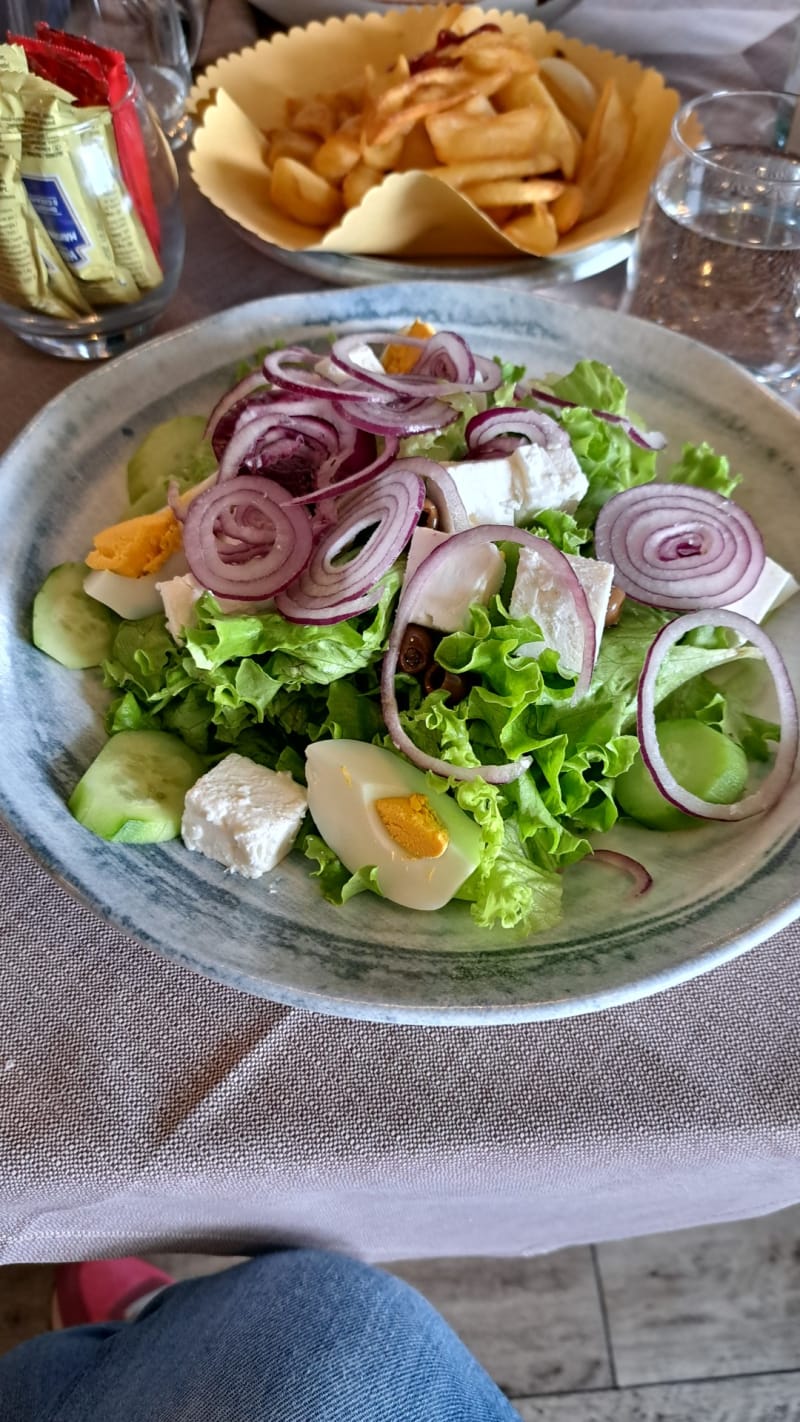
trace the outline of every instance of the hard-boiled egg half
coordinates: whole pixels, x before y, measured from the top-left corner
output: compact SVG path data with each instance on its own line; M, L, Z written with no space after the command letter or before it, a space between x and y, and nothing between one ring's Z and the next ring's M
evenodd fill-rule
M343 739L310 743L306 751L309 810L323 839L351 873L374 866L378 887L384 896L401 906L434 911L447 903L478 865L482 841L478 826L461 810L450 793L430 792L426 775L393 752L365 742Z

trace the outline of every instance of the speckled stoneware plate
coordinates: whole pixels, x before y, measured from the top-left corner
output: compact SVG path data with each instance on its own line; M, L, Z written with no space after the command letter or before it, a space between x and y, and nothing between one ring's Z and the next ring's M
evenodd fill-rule
M741 497L759 519L769 553L800 575L798 539L800 420L729 363L678 336L607 311L578 309L493 285L428 283L331 291L255 302L149 343L86 377L45 408L0 463L0 554L3 570L0 616L0 717L4 739L0 808L35 856L95 910L160 953L236 987L307 1008L355 1017L436 1024L509 1022L589 1012L641 997L708 970L766 938L800 910L800 785L797 778L777 809L740 827L712 826L668 836L630 829L616 833L616 843L647 863L656 881L647 898L630 901L626 881L605 868L584 864L565 876L565 916L559 928L532 941L476 929L462 904L433 915L408 911L364 894L339 911L323 901L303 859L292 856L269 878L245 882L176 843L152 847L108 846L72 821L63 802L102 742L103 693L94 674L66 671L29 645L31 599L52 564L83 556L91 535L121 507L125 458L152 423L176 413L205 412L228 383L236 360L275 338L310 340L334 329L394 327L418 316L460 331L481 351L525 361L535 371L563 370L582 355L610 361L631 387L633 407L677 447L683 439L712 441L747 477ZM780 612L771 626L800 681L800 597Z

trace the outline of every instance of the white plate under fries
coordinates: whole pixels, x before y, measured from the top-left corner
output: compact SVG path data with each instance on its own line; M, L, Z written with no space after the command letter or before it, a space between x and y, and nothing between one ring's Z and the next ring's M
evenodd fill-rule
M323 21L329 18L351 14L381 13L389 14L421 2L418 0L389 0L385 3L373 3L369 0L312 0L251 0L252 5L283 25L304 25L313 20ZM534 0L507 0L503 8L522 13L549 26L577 5L578 0L542 0L542 4ZM491 8L491 4L487 3L485 8ZM484 0L476 0L479 5Z
M230 381L237 360L269 342L321 340L333 330L399 328L417 316L461 332L478 351L524 361L534 373L566 369L580 356L611 362L631 388L631 404L650 428L664 429L673 447L707 438L746 476L740 499L757 516L769 553L800 576L797 537L799 418L728 362L681 337L615 313L538 300L493 284L436 282L321 292L255 302L148 343L85 377L45 408L0 461L0 557L5 574L0 595L0 716L4 741L0 810L37 858L100 914L172 959L244 990L315 1010L376 1020L449 1024L512 1022L585 1013L647 995L708 970L761 941L800 911L800 778L771 812L739 826L711 825L676 834L615 829L612 842L647 863L655 882L646 898L630 901L624 877L587 862L565 874L565 914L560 926L534 939L477 929L463 904L433 914L404 910L365 893L338 910L324 902L303 858L293 854L271 876L243 881L176 842L160 846L113 846L99 840L69 817L64 801L104 739L101 718L105 696L96 674L69 672L33 648L29 640L31 599L52 564L84 556L93 532L120 511L125 459L152 423L177 413L206 412ZM793 599L770 624L798 683L800 679L800 598Z

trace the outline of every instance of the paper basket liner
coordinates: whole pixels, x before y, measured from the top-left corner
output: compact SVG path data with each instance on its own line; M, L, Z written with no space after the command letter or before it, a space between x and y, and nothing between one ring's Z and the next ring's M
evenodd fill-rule
M634 115L634 132L620 180L606 209L561 237L553 256L561 257L635 229L680 99L658 72L628 58L574 40L519 13L439 4L386 15L347 16L292 29L221 60L198 77L189 105L202 118L193 140L189 166L200 190L225 216L262 240L284 249L398 257L455 256L506 257L525 253L464 195L425 172L392 173L324 234L283 214L271 203L264 132L283 125L286 99L328 94L362 78L365 64L388 68L402 51L414 56L433 46L439 29L454 28L463 33L487 22L499 25L506 34L523 36L532 53L539 58L558 52L581 68L599 89L611 77Z

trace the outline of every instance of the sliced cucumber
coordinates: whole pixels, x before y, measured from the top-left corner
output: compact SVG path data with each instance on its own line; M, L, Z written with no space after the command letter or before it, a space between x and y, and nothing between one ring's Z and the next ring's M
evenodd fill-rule
M78 821L103 839L129 843L161 842L179 836L186 793L203 772L205 763L181 739L165 731L122 731L109 739L82 777L69 799L68 808Z
M112 611L86 594L83 586L88 570L83 563L71 562L59 565L52 570L34 599L32 618L32 638L34 645L64 666L73 669L97 666L110 656L113 640L119 620Z
M206 422L204 416L178 416L159 424L149 431L130 459L127 468L127 486L132 515L153 512L165 504L169 484L174 479L182 490L199 482L217 468L217 462L209 442L202 438Z
M734 803L744 794L748 777L747 757L739 745L721 732L701 722L685 718L659 723L657 730L659 746L667 766L682 787L704 800L717 804ZM661 795L641 757L637 756L631 767L614 782L616 800L623 812L650 828L664 830L681 829L701 825L703 820L681 811Z

